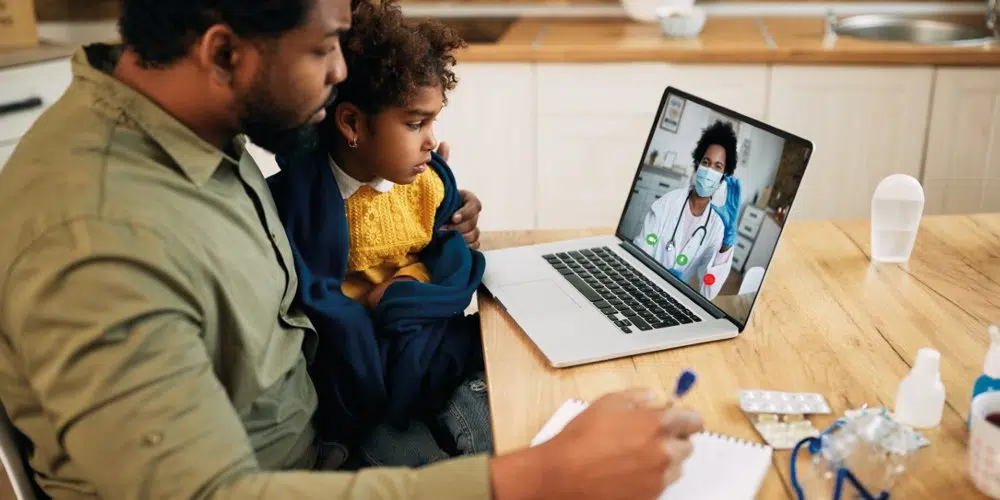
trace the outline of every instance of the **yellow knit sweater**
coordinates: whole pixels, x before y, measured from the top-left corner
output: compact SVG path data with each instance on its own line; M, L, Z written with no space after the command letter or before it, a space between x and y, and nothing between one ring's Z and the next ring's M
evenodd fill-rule
M411 184L393 186L391 190L382 193L365 184L345 201L345 205L350 242L348 261L348 274L341 288L345 295L356 300L367 294L375 286L395 277L406 276L425 282L431 281L427 269L417 258L417 254L431 241L435 214L444 197L444 185L437 173L429 168Z

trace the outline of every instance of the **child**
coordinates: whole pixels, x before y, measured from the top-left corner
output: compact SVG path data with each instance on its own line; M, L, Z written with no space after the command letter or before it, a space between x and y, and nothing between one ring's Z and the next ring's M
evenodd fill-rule
M418 466L455 453L492 452L478 318L463 314L481 280L485 263L482 254L470 249L459 232L439 230L462 204L452 173L436 150L432 123L445 103L445 93L456 86L453 51L465 44L454 31L434 22L408 26L395 2L371 3L362 0L353 10L352 27L341 43L349 73L320 128L320 150L278 160L283 170L268 181L295 253L302 305L319 334L317 353L310 370L319 396L318 425L325 438L360 447L366 464ZM446 454L432 437L435 430L449 437Z

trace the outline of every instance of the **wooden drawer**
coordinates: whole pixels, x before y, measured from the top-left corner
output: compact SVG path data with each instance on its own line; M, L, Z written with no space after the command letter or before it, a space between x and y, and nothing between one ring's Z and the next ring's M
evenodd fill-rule
M16 141L25 133L46 108L52 105L64 92L72 80L69 57L44 62L13 67L0 70L0 142Z
M748 206L744 211L743 215L739 222L738 228L738 232L743 235L752 240L755 239L763 221L765 214L761 209L753 206Z
M738 270L742 270L742 267L748 257L753 245L753 241L741 235L738 236L733 249L733 266Z

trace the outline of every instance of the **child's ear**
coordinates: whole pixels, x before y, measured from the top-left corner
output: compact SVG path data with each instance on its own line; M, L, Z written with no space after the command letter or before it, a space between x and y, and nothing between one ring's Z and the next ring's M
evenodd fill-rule
M347 143L356 142L360 138L363 126L364 116L360 109L356 106L347 102L336 105L334 112L334 120L338 131Z

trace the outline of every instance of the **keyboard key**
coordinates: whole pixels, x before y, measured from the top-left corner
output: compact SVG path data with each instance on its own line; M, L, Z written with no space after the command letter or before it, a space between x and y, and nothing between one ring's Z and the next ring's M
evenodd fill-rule
M583 280L577 276L573 275L565 275L564 277L581 293L590 301L594 302L603 300L603 298L597 293Z
M623 331L622 332L627 334L631 333L631 329L628 327L621 327L619 328Z
M560 269L557 270L563 275L573 275L574 273L574 271L570 269L564 268Z
M627 319L625 320L621 320L616 322L615 324L620 327L624 327L629 326L631 325L631 321L630 323Z
M602 309L610 307L609 303L603 300L600 300L593 303L595 307L597 307L600 309Z
M555 262L559 262L559 259L553 254L547 254L542 256L547 261L555 263Z
M653 328L642 319L631 319L635 327L642 331L648 331Z

